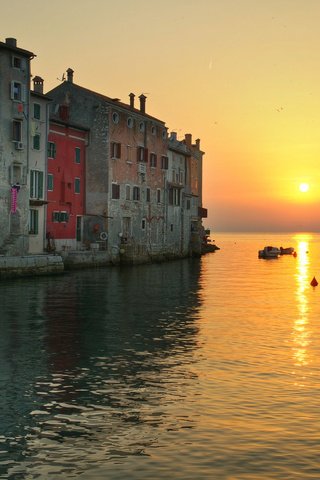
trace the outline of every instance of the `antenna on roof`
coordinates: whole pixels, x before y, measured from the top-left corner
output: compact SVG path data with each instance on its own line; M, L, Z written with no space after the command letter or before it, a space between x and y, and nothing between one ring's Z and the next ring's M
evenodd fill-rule
M64 82L65 80L65 71L62 75L61 79L57 77L57 80L61 81L59 82Z

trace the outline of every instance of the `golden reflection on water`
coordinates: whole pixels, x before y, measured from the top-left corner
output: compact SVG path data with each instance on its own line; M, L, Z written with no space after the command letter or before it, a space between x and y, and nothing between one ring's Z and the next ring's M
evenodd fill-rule
M293 339L294 345L293 349L294 361L295 366L305 366L309 364L308 351L310 332L308 325L309 325L309 309L308 298L306 294L307 289L310 289L309 256L309 241L312 237L309 235L300 235L297 240L297 260L296 283L296 296L297 300L298 314L293 326Z

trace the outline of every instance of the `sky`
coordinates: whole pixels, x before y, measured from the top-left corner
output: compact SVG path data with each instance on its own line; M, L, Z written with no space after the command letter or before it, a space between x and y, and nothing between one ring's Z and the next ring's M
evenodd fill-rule
M160 0L54 0L17 0L13 3L0 0L2 41L9 37L17 38L18 46L38 55L32 62L32 74L44 78L46 92L56 86L69 66L74 70L74 83L129 103L129 92L147 95L146 112L166 122L169 132L176 131L180 139L191 132L193 140L199 138L204 152L203 179L203 206L208 209L208 217L203 224L213 232L236 231L320 231L320 0ZM298 186L307 182L309 190L302 193Z

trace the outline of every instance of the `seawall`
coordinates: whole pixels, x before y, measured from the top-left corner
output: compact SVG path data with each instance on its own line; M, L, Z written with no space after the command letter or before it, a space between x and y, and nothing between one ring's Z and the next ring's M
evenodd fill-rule
M62 273L64 270L64 265L62 257L59 255L28 255L24 256L0 256L0 279L39 275L54 274Z

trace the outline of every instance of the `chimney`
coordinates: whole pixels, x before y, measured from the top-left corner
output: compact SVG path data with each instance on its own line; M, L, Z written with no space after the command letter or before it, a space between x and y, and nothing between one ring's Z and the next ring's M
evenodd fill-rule
M14 38L6 38L5 42L8 46L12 47L17 48L17 40Z
M170 139L170 140L175 141L177 141L177 132L171 132Z
M196 145L196 149L199 150L200 150L200 139L196 139L196 143L195 141Z
M33 88L34 92L38 93L43 94L43 91L44 81L40 76L36 76L33 78L33 82L34 86Z
M130 108L134 109L132 108L134 108L134 104L135 94L131 93L129 94L130 100Z
M139 97L140 101L140 111L143 113L145 113L145 107L146 99L147 97L143 94L142 93Z
M192 135L190 134L185 134L185 143L188 148L191 148L192 144Z
M74 70L73 70L70 68L68 68L67 71L67 81L71 83L73 83L73 76Z

